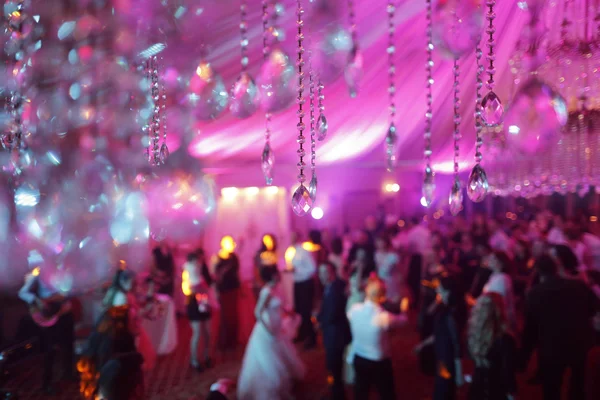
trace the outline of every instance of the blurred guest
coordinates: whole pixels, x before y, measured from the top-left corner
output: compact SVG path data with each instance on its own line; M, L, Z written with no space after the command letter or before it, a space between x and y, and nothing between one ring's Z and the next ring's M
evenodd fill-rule
M346 283L337 277L336 268L333 264L328 262L320 265L319 270L319 276L324 288L324 293L318 318L319 325L322 333L326 356L326 366L333 379L331 387L331 399L336 400L345 399L345 393L342 373L344 363L343 359L345 347L350 343L351 339L350 329L346 314L346 306L347 298L345 292Z
M553 258L543 254L536 262L536 268L540 277L540 283L531 289L527 297L526 304L525 327L522 340L524 366L529 359L534 348L538 348L538 357L543 390L544 400L560 399L564 373L567 368L572 369L569 387L569 399L584 399L586 357L595 340L592 325L592 318L600 309L600 301L588 287L581 280L560 278L557 273L557 266Z
M491 292L479 297L475 306L472 310L468 328L468 337L467 337L469 352L475 363L475 370L469 393L469 400L506 400L514 399L517 390L515 373L516 369L516 340L510 332L504 309L504 303L502 298L499 294Z
M413 225L407 234L407 245L410 256L408 270L407 283L411 290L412 296L412 300L411 304L415 307L418 306L420 298L422 272L423 256L430 250L431 244L431 234L429 230L420 223L418 219L414 218L412 220L412 225Z
M343 242L341 237L335 237L331 243L331 252L329 253L328 260L330 262L335 266L336 270L337 277L347 282L348 278L345 268L345 265L343 255Z
M316 267L315 260L311 254L304 248L298 234L292 234L292 246L295 249L291 264L292 264L294 280L294 301L296 312L301 316L301 322L295 342L303 342L307 348L315 347L316 341L316 334L311 319L315 297L315 279Z
M58 344L62 349L61 354L63 358L63 373L65 379L73 379L75 328L70 302L52 285L48 275L38 267L25 277L25 282L18 294L19 298L27 303L32 311L32 319L37 325L35 331L39 335L43 358L42 390L47 394L55 393L52 386L54 363L56 352L55 348ZM44 321L37 321L35 317L38 313Z
M434 345L437 369L435 378L433 400L452 400L457 398L457 388L463 385L463 379L461 357L461 337L464 320L464 306L463 301L457 290L457 285L451 277L443 277L437 286L438 304L435 315L433 335L421 342L415 349L417 353L430 343Z
M486 260L487 266L492 272L486 285L484 286L483 293L497 293L502 296L509 326L512 331L516 331L517 323L514 294L511 277L505 271L510 270L511 260L504 252L496 250Z
M474 218L472 227L471 234L473 241L476 246L483 245L488 245L489 241L489 233L488 228L486 223L486 219L484 215L480 213L477 213Z
M261 245L254 259L254 275L253 290L257 299L261 288L264 284L260 277L262 268L277 269L278 256L277 253L277 240L275 236L271 234L265 234L261 241Z
M494 219L490 219L488 222L488 231L490 235L489 242L490 247L494 250L503 252L507 254L511 254L512 248L512 242L506 233L502 228L500 223Z
M460 236L460 243L458 261L457 263L460 270L460 275L464 290L468 291L473 283L476 273L481 261L480 257L477 253L472 239L470 233L462 233Z
M354 247L354 251L350 256L349 260L350 266L350 271L351 275L349 280L350 290L350 295L348 301L347 310L353 305L364 301L364 287L369 276L375 270L373 256L368 247L364 246Z
M547 242L551 244L566 244L568 241L564 231L564 220L562 216L558 214L554 214L552 221L552 226L547 235Z
M138 353L134 352L117 355L106 363L99 372L97 400L145 400L144 387L143 373L141 367L144 358Z
M192 335L190 343L190 363L192 368L201 371L204 367L209 368L213 365L210 356L210 322L212 315L212 302L210 288L213 282L204 259L204 253L201 249L194 253L188 254L186 263L184 265L182 277L182 289L185 296L186 294L186 304L187 314L192 330ZM203 356L203 363L198 362L198 355L200 351ZM203 348L199 350L199 342L203 338Z
M279 289L280 275L278 270L262 269L262 277L266 284L261 290L255 310L256 321L246 348L238 381L237 398L241 400L274 399L287 399L292 398L292 387L295 380L301 379L304 375L304 365L298 356L291 340L293 334L290 330Z
M395 304L400 304L400 291L402 282L402 278L400 270L399 259L397 252L393 251L390 239L386 236L378 236L375 242L376 246L375 261L378 276L383 280L386 286L386 294L388 302Z
M552 258L556 264L559 276L563 278L575 278L578 274L578 270L579 262L575 254L572 249L568 246L563 244L557 245L552 245L549 250L549 254Z
M173 256L171 250L164 241L159 247L155 247L153 251L154 265L153 276L158 285L157 293L161 294L165 294L172 297L174 293L174 283L175 265Z
M221 311L219 339L219 347L221 351L232 351L237 347L238 339L238 297L241 284L239 274L239 259L235 252L236 244L231 236L224 236L221 240L221 248L216 257L213 258L213 269L215 277L216 288L218 293L219 303Z
M372 386L377 390L382 400L394 400L396 397L391 357L390 336L391 331L406 321L405 316L392 314L384 310L382 305L385 300L385 284L379 279L375 277L369 279L366 290L366 300L362 303L353 305L348 314L352 336L352 357L356 376L354 390L356 399L368 399Z
M81 384L82 392L86 398L91 398L93 394L98 388L98 374L109 360L123 354L136 353L136 337L140 331L139 322L135 313L135 309L130 303L131 296L127 296L133 287L133 273L127 270L119 269L115 275L111 286L108 290L103 301L106 310L97 323L88 341L87 346L77 366L81 376Z
M315 260L315 264L318 265L327 261L328 256L328 252L323 244L321 232L317 230L311 230L309 233L309 240L308 245L304 245L307 250L311 252Z

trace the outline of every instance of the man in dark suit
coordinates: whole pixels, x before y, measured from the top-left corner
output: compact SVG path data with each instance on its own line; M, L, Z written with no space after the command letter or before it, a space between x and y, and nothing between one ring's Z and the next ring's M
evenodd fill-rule
M318 317L318 321L321 329L326 355L326 360L327 368L333 379L331 387L331 400L341 400L345 399L345 393L342 373L344 362L343 357L345 347L351 342L351 334L348 320L346 314L346 306L347 298L345 292L345 282L337 278L335 266L329 262L325 262L320 265L319 270L319 276L324 288L323 299Z
M557 266L551 255L542 255L536 262L536 268L541 282L531 290L526 299L526 317L523 335L523 368L527 363L533 350L537 347L544 400L560 400L564 372L568 368L572 369L569 387L569 398L573 400L585 398L585 368L587 355L593 345L594 337L592 318L600 309L600 302L590 288L582 280L558 277Z

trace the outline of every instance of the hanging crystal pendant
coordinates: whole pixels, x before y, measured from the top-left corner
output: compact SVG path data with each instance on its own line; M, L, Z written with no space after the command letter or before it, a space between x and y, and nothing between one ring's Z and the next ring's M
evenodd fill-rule
M304 216L309 212L312 207L313 203L309 192L305 186L301 184L294 193L292 197L292 206L294 213L298 216Z
M250 117L258 108L258 96L259 92L254 80L247 72L243 72L234 85L231 94L230 112L237 118L242 119Z
M504 113L504 109L502 104L498 96L491 90L482 100L481 105L481 118L485 125L489 127L497 126L503 121Z
M487 176L484 170L480 165L481 164L476 164L473 168L469 177L467 189L467 193L469 198L474 202L479 202L483 201L487 194L489 187Z
M169 150L166 143L163 143L160 149L159 156L160 162L161 164L165 164L170 154Z
M394 123L392 122L389 127L388 131L386 135L386 155L387 171L391 172L395 169L396 163L395 150L395 146L397 142L397 130Z
M428 207L432 204L434 196L435 188L434 175L432 170L428 165L426 168L424 180L422 189L422 193L424 201L424 206Z
M309 188L308 189L310 196L311 199L313 203L316 201L317 187L318 182L317 178L316 173L313 172L311 180L309 184Z
M271 185L273 180L272 175L273 167L275 160L274 152L273 152L269 143L266 143L262 153L261 162L261 166L265 180L267 185Z
M328 129L328 123L324 114L321 113L318 118L317 123L317 127L318 133L317 138L319 141L323 141L326 137Z
M463 208L463 195L460 180L456 177L452 187L451 192L449 198L449 208L452 215L455 216L461 212Z
M348 86L350 97L355 98L357 95L358 91L363 74L363 59L362 54L358 48L358 47L355 43L349 54L348 64L346 65L344 74L345 80Z

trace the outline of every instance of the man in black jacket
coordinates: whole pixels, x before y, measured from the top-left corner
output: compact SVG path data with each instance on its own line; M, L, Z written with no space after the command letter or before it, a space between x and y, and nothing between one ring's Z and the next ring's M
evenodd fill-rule
M333 382L331 386L331 396L332 400L341 400L345 399L344 385L342 373L344 362L343 357L345 347L351 342L351 334L348 320L346 314L346 306L347 298L345 292L345 282L337 278L335 266L329 262L325 262L320 265L319 270L319 276L324 288L323 298L318 318L323 338L323 343L325 348L327 368L333 378Z
M531 290L526 299L526 317L523 335L523 366L526 365L534 348L538 348L538 361L540 368L544 400L560 400L563 375L567 368L571 368L571 377L569 387L569 398L573 400L584 399L586 356L593 345L594 336L591 319L600 308L600 301L585 283L576 279L561 278L557 274L557 266L552 257L544 254L536 261L536 268L541 282Z

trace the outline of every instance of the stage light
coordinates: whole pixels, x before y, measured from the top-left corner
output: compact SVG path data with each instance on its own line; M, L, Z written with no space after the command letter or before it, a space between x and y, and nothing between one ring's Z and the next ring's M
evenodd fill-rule
M598 217L596 216L591 216L590 218L590 222L596 222L598 221Z
M424 196L422 198L421 196L420 203L423 207L427 207L427 201Z
M397 224L398 224L399 227L404 227L405 225L405 221L403 220L399 220Z
M259 188L257 187L249 187L244 190L244 191L246 195L250 196L254 196L258 194L259 192Z
M389 183L385 185L385 191L389 193L390 192L392 192L392 184L389 184Z
M319 207L314 207L316 208L313 208L311 213L312 217L316 220L320 220L323 216L324 214L323 210Z
M279 192L279 188L275 186L270 186L264 189L268 195L275 195Z
M228 188L223 188L221 191L222 196L226 199L232 199L236 197L239 191L238 188L234 187L226 187Z
M400 185L396 183L394 183L391 188L392 190L392 192L399 192L400 188Z

